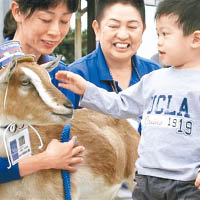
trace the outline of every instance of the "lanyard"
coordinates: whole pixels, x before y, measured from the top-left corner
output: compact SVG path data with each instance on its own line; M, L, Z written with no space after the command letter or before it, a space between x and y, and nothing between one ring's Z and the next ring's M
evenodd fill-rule
M118 86L116 85L116 81L114 80L110 81L109 82L109 83L111 87L113 92L119 93ZM133 70L134 70L136 74L140 81L141 77L133 61L133 59L131 59L132 69Z
M119 93L116 83L117 82L113 80L109 82L110 85L113 91L114 92Z
M132 69L135 70L136 74L140 81L141 77L134 63L133 59L131 59Z

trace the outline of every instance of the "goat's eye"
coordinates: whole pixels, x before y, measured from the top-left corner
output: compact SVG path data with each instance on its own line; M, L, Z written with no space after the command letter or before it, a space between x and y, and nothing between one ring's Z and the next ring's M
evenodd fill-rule
M21 84L24 86L26 86L31 85L31 84L30 80L26 79L28 80L22 80Z

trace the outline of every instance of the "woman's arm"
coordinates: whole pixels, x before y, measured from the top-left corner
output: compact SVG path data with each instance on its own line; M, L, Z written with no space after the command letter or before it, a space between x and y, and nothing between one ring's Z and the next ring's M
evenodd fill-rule
M23 159L17 164L13 166L9 169L7 169L8 165L8 160L5 158L0 158L0 183L4 183L20 179L21 177L37 172L41 170L50 169L60 169L67 170L71 172L75 172L77 169L71 165L73 165L82 162L82 158L78 155L85 150L83 146L79 146L75 147L75 137L74 137L68 142L62 143L55 139L52 140L47 147L46 150L41 153L35 155L29 156L28 156Z
M80 146L74 147L74 138L73 138L68 142L62 143L55 139L52 140L47 147L47 148L44 152L28 157L27 157L19 162L19 167L20 175L23 176L31 174L44 169L60 169L67 170L71 172L75 172L77 170L76 168L71 166L71 165L76 164L82 162L82 158L78 156L78 154L84 151L84 147Z

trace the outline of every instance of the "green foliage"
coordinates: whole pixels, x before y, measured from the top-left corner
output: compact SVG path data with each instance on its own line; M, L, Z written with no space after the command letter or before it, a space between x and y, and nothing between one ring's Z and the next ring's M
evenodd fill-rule
M83 30L85 31L82 31L82 56L88 55L87 54L87 30Z
M66 63L69 64L73 62L74 60L74 35L75 31L74 29L70 29L68 34L67 35L64 39L62 43L56 48L53 54L56 55L63 55L63 56L62 60ZM86 55L87 53L87 30L84 30L82 33L82 56Z

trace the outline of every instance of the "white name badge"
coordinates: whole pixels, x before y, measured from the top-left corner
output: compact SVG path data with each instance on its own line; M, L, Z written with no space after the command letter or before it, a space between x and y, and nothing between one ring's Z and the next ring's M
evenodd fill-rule
M32 155L31 154L31 147L29 133L28 128L24 128L26 129L21 130L13 135L8 137L7 140L7 144L8 150L12 165L14 165L19 162L19 160L26 156Z

